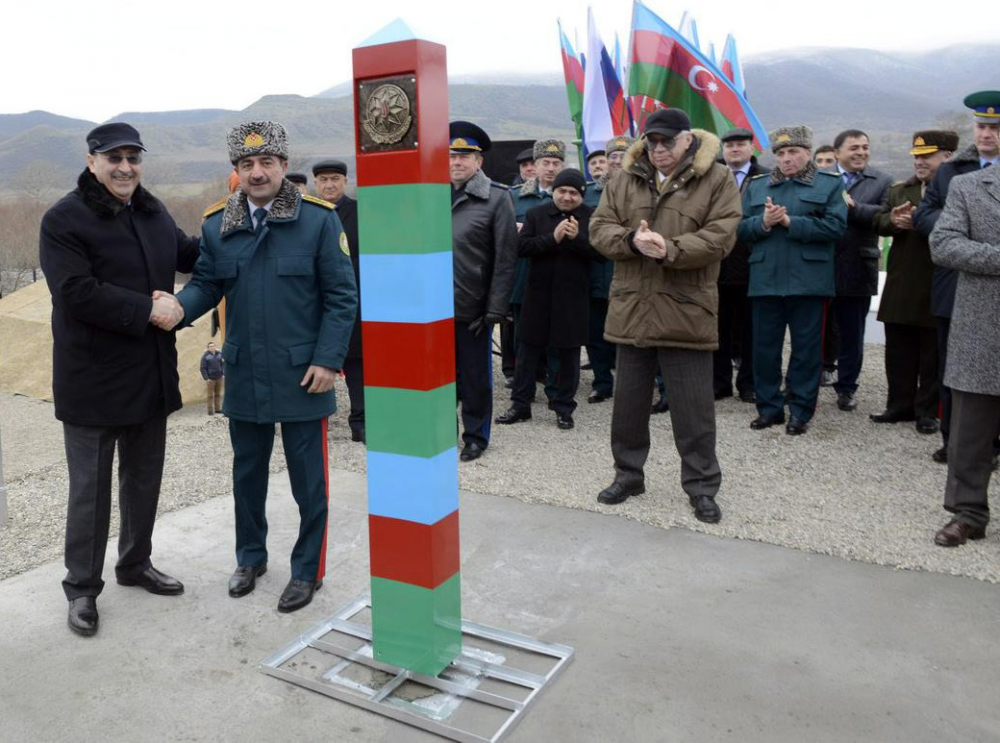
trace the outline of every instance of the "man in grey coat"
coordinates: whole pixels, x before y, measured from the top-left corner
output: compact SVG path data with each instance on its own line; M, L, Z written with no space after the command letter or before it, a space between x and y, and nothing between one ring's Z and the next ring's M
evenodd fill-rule
M958 278L951 321L945 382L952 389L952 414L944 508L955 516L935 534L935 544L945 547L954 547L984 537L989 517L987 490L991 474L993 453L992 439L1000 429L1000 305L1000 171L991 167L955 177L951 182L947 202L930 238L932 257L935 264L956 270Z

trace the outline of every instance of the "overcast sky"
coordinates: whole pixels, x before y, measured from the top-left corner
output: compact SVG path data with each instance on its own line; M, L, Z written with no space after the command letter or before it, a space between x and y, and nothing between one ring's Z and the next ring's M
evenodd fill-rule
M572 42L575 28L581 46L586 47L587 3L543 0L498 0L494 2L395 0L265 2L261 0L172 0L165 2L98 0L58 5L34 0L8 8L0 52L0 113L18 113L39 109L63 115L101 121L124 111L158 111L198 108L243 109L265 94L314 94L351 78L351 49L395 19L402 18L421 36L447 45L450 75L500 71L540 72L561 70L556 22L559 17ZM696 18L703 47L713 40L720 51L727 33L734 32L743 60L759 52L813 45L920 51L958 43L991 42L1000 26L1000 3L954 0L933 10L933 20L910 3L856 0L816 3L750 3L745 0L712 0L697 4ZM597 0L591 4L599 30L611 50L616 30L626 52L632 5L630 0ZM646 6L676 26L684 10L696 4L649 0Z

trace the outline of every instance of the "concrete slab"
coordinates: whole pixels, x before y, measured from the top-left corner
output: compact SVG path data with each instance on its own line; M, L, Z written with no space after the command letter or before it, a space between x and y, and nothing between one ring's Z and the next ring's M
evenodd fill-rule
M463 492L462 513L464 614L466 618L574 646L578 657L508 739L512 741L901 741L995 741L1000 739L1000 708L996 705L1000 646L997 640L1000 588L965 578L899 571L755 543L645 526L625 519ZM77 638L66 629L61 564L53 563L0 583L0 741L122 740L271 740L432 741L430 735L264 676L255 669L259 661L353 599L367 585L367 534L363 476L334 470L331 479L332 502L327 582L311 606L291 616L276 613L276 600L288 577L287 559L298 518L284 473L272 477L269 507L271 566L252 595L235 601L226 595L226 581L234 565L231 502L222 497L165 516L157 526L155 557L157 566L185 581L183 597L161 597L110 583L99 600L102 628L95 638Z

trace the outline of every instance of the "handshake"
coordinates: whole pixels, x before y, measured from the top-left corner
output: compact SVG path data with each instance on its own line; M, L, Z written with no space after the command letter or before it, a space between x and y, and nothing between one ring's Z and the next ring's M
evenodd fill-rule
M174 295L156 289L152 295L153 302L149 322L165 331L171 331L183 320L185 312L183 308Z

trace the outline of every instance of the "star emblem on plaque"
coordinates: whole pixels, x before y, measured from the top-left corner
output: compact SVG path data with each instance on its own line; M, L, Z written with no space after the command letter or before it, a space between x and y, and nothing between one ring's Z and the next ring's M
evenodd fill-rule
M408 76L362 82L358 87L359 104L359 133L362 151L370 152L416 148L416 112L413 107L415 95L415 80Z

